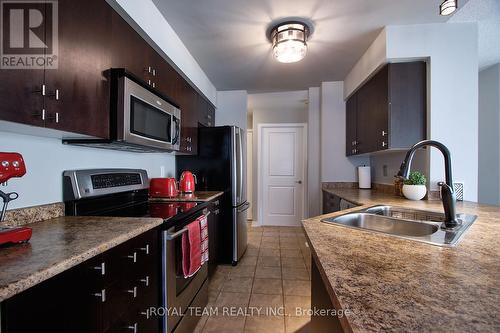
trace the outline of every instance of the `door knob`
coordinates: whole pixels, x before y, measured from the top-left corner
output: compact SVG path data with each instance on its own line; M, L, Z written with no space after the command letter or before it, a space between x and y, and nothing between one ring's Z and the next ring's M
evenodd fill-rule
M294 182L298 183L296 184L302 184L302 182L303 181L299 180Z

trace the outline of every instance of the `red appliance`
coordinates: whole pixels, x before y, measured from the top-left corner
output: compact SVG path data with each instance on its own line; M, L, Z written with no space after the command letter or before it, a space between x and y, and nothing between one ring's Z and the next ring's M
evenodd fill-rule
M180 178L180 183L179 188L180 186L180 191L184 193L193 193L195 190L196 177L192 172L188 171L183 171Z
M177 182L175 178L151 178L150 181L150 197L175 197L178 195Z
M0 152L0 183L6 183L10 178L17 177L21 177L27 172L22 154L9 152ZM27 227L0 227L0 244L26 242L32 237L32 229ZM6 193L0 190L0 197L3 201L3 207L0 216L0 222L3 222L7 208L9 202L18 198L18 194L15 192Z

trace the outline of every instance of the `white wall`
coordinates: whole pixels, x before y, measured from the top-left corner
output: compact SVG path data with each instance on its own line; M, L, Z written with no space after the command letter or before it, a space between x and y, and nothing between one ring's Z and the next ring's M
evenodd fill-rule
M253 174L253 186L252 213L254 217L258 217L258 180L257 176L258 164L258 125L265 123L307 123L307 107L306 103L308 99L308 90L294 91L271 93L253 94L248 94L248 110L252 115L254 135L253 136L253 166L252 170Z
M500 205L500 63L479 72L479 202L496 205Z
M245 130L247 129L247 92L243 90L236 90L232 91L218 91L216 103L217 109L215 121L216 126L233 125L239 127Z
M309 100L308 105L307 119L308 127L308 205L308 214L310 217L320 215L321 211L321 193L320 164L321 158L320 121L320 87L309 88L308 95Z
M321 85L321 95L320 99L321 115L320 121L321 125L321 182L353 182L357 181L357 172L356 167L362 165L369 165L369 157L365 156L346 157L345 152L345 142L346 136L345 129L345 104L343 96L344 90L343 82L340 81L336 82L323 82Z
M121 13L125 12L134 22L128 22L136 24L142 31L141 35L148 40L153 42L158 48L157 50L169 59L171 64L179 69L191 83L192 82L215 106L216 102L216 89L199 65L158 9L151 0L107 0L109 4Z
M147 154L121 152L108 150L63 145L60 139L54 138L38 137L4 132L0 132L0 151L17 152L22 154L26 162L27 172L24 177L11 179L6 187L1 188L4 192L14 191L19 193L19 198L8 205L10 209L57 202L62 202L62 174L63 170L93 168L137 168L146 169L150 177L162 177L161 170L162 166L165 171L164 176L174 176L175 170L175 159L173 155L167 153Z

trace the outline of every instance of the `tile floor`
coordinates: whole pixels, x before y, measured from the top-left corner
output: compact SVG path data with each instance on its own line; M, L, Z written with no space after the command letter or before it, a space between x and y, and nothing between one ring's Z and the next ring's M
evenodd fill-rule
M311 269L311 254L301 227L250 227L248 237L248 247L244 256L241 261L236 267L228 266L219 266L210 281L209 288L209 308L217 314L202 317L195 331L201 333L215 332L220 333L278 333L307 332L309 317L300 313L301 309L310 309L311 297L310 275ZM227 311L235 311L231 316Z

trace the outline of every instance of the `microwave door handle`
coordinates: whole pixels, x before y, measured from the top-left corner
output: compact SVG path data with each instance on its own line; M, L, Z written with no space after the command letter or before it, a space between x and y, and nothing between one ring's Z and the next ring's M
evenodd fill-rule
M172 144L176 144L178 141L180 133L180 128L179 119L177 117L173 116L172 115L173 121L175 124L175 135L172 141Z

